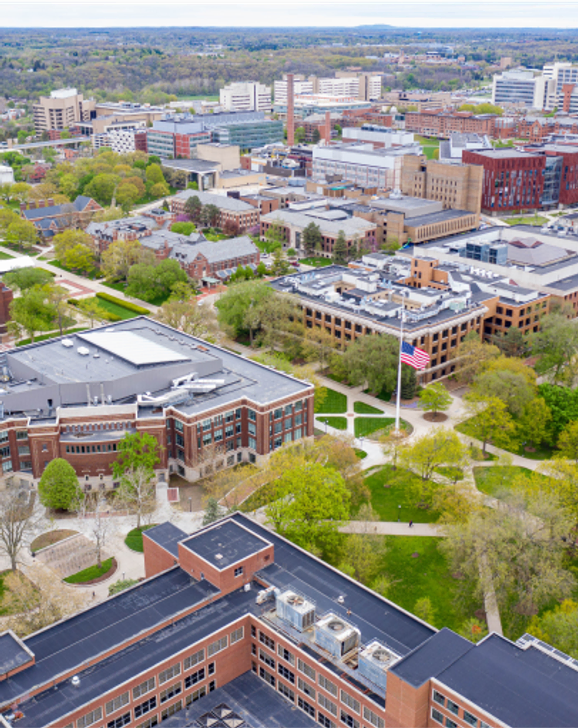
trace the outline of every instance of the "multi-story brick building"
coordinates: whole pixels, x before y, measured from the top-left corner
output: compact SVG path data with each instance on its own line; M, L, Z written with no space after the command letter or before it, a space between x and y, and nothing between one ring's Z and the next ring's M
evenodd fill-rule
M68 228L86 227L90 222L94 214L103 209L94 199L84 196L78 196L72 203L68 203L55 205L52 199L27 202L20 205L21 214L24 219L34 224L40 236L46 240Z
M21 640L8 631L0 636L0 704L3 724L28 728L153 727L165 721L167 728L203 727L225 728L312 728L316 726L362 728L412 728L436 727L511 728L577 726L578 662L527 634L514 643L494 632L476 645L446 628L438 631L310 554L238 513L190 535L168 522L147 530L143 537L147 580L85 611Z
M495 130L495 122L498 117L492 114L475 115L471 112L456 112L431 109L420 111L410 111L405 114L405 131L417 133L424 136L447 138L454 132L465 133L476 133L482 135L494 136Z
M215 462L226 467L245 460L257 462L285 443L313 434L313 390L312 386L143 317L10 350L1 355L6 380L0 397L2 417L0 423L2 474L18 473L27 480L38 480L49 461L60 456L70 462L87 490L110 487L118 443L126 433L147 432L157 439L160 449L159 479L173 471L192 481Z
M232 197L191 190L184 190L170 199L171 211L176 214L183 214L185 210L185 203L191 197L197 196L202 205L214 205L219 208L219 218L216 226L224 229L228 226L234 227L240 234L259 224L260 216L259 209L248 203Z

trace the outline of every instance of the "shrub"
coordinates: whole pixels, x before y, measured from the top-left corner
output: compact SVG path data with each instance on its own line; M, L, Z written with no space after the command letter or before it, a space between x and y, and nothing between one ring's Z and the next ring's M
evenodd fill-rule
M136 313L143 315L149 315L150 311L143 307L137 305L131 302L118 298L107 293L101 292L97 292L96 297L116 304Z
M46 507L54 509L68 509L74 506L74 503L78 498L81 493L78 478L72 466L65 460L60 457L51 461L45 469L39 482L38 486L38 490L41 503Z

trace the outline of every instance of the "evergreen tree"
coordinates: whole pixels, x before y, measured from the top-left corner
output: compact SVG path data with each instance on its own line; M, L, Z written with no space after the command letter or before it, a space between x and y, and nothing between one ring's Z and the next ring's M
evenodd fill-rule
M401 392L401 397L407 400L414 398L417 386L417 380L415 370L411 367L404 364L402 367Z
M204 526L208 525L218 520L223 515L217 499L211 496L207 501L203 521Z
M321 247L322 237L319 227L313 221L304 228L302 235L302 244L304 249L308 256L314 255L315 251Z
M344 232L343 230L340 230L334 244L333 251L333 260L335 264L340 265L345 265L348 260L348 254L347 243Z

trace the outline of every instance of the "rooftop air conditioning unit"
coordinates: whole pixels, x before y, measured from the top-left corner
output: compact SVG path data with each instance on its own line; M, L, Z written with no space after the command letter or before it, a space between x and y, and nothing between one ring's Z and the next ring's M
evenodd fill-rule
M288 590L280 594L276 595L276 608L277 616L298 630L303 631L313 625L315 618L315 605L304 597L292 591Z
M358 647L360 640L360 632L341 618L331 612L315 623L315 642L337 659L342 658L350 652Z
M83 356L87 356L90 354L90 350L86 347L80 346L82 347L78 347L77 352L79 355Z
M359 674L384 690L386 689L387 670L400 659L400 656L387 648L377 641L373 641L364 649L359 653L358 660L358 668Z
M74 346L74 342L70 339L66 338L68 339L63 339L61 342L63 347L68 348L70 348Z

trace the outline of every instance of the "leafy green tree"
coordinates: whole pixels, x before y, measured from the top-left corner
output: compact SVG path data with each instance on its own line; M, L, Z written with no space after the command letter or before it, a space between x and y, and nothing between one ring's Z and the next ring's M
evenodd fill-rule
M485 397L472 393L463 398L471 418L467 421L468 432L482 443L482 451L485 456L487 443L491 441L496 447L509 448L515 445L516 426L503 401L496 397Z
M333 262L338 265L346 265L348 258L348 252L347 243L344 231L340 230L334 244L333 251Z
M301 237L302 246L306 253L309 257L313 256L317 250L321 249L322 239L321 232L319 226L312 221L303 230Z
M508 357L522 357L529 351L529 341L527 336L523 334L519 328L515 327L510 327L505 334L495 335L492 339L494 344Z
M185 200L184 209L186 213L190 217L193 222L199 222L202 210L202 204L198 196L194 195Z
M87 271L94 266L94 255L91 248L82 244L78 244L67 250L64 257L64 263L68 269L69 268L83 271Z
M462 467L467 458L467 448L461 442L455 430L444 428L440 428L428 432L415 440L409 445L403 448L400 458L401 466L414 472L424 480L431 480L437 468L444 467Z
M265 239L263 242L263 251L270 254L282 248L286 241L286 230L281 220L275 220L268 228L265 233Z
M39 497L41 502L45 507L56 510L68 510L74 507L75 503L82 495L77 476L73 467L65 459L57 458L49 462L40 479L38 486Z
M84 187L84 194L93 198L102 205L110 205L112 201L117 185L120 179L117 175L106 173L99 173Z
M90 322L91 328L93 328L95 321L104 321L108 320L108 312L100 306L96 297L93 298L83 299L78 302L78 308L86 315Z
M558 438L557 446L559 450L559 456L573 461L578 464L578 420L575 420L568 423L564 430L560 434Z
M444 386L438 382L429 385L419 392L420 407L426 412L431 412L435 419L438 413L447 411L452 403L452 397Z
M8 229L10 225L19 219L18 215L9 208L5 207L0 207L0 237L5 238Z
M539 395L543 397L551 412L552 417L551 426L553 441L555 442L562 431L570 421L578 420L578 389L572 389L547 383L544 383L538 386Z
M90 248L92 248L92 239L90 235L82 230L72 229L68 229L55 236L53 242L55 255L58 260L66 265L65 261L67 252L79 245Z
M414 607L413 612L417 617L429 624L434 624L436 620L436 611L429 597L422 597L417 600Z
M136 186L132 184L124 184L117 189L116 200L121 207L124 213L128 214L132 207L141 196Z
M220 214L220 210L216 205L212 204L208 204L203 207L201 214L201 222L207 226L214 227L216 226L219 220Z
M532 635L574 658L578 658L578 603L570 599L566 599L560 604L538 616L534 616L529 625L528 630Z
M552 414L550 409L542 397L536 397L526 405L522 414L518 421L518 439L527 441L535 447L539 446L545 441L551 438L550 431L550 427L552 419Z
M113 464L113 473L114 477L119 479L123 477L127 471L134 471L139 468L144 468L149 474L151 478L154 476L154 468L156 464L160 463L160 447L155 437L145 432L137 432L131 434L127 433L118 445L118 452L116 460Z
M320 136L320 132L318 128L314 128L312 135L312 140L314 144L320 143L319 142L321 137Z
M295 129L294 135L295 143L300 144L304 141L305 137L305 131L304 127L300 126Z
M196 227L194 223L188 222L175 222L171 227L171 231L182 235L189 236L196 231Z
M399 345L394 337L386 335L370 335L358 338L348 346L343 355L341 361L343 368L350 383L355 386L366 384L371 392L379 393L384 389L393 390L396 385Z
M305 332L305 340L303 346L303 356L308 361L318 361L323 368L326 367L329 356L333 350L334 345L334 341L332 336L324 327L316 327L309 329Z
M149 265L145 263L139 263L131 267L128 273L126 294L138 297L146 301L152 301L157 298L168 296L176 283L188 283L188 277L175 259L166 259L155 265Z
M217 499L213 497L209 497L205 507L205 511L203 519L203 526L209 525L220 519L223 515L222 510Z
M159 164L153 163L146 167L146 180L153 185L160 183L166 183L166 181L161 168Z
M154 253L150 249L144 248L138 240L117 240L110 244L108 248L102 253L102 269L105 275L109 278L120 280L126 279L131 268L137 264L154 265L155 261Z
M265 282L257 281L238 282L229 287L225 293L215 303L218 313L218 320L220 325L230 331L232 335L236 337L242 332L246 331L250 333L252 339L254 332L260 328L261 318L256 326L252 319L252 311L265 301L274 297L275 293Z
M411 400L415 395L417 384L416 370L412 367L402 362L401 391L401 397L405 400Z
M159 182L151 186L149 191L151 196L156 199L160 198L165 197L170 194L170 189L167 184L163 182Z
M470 384L480 372L486 368L489 362L500 356L500 351L497 346L488 344L481 341L479 335L475 332L470 332L465 338L458 348L457 353L456 375L459 381Z
M57 314L56 308L52 301L52 287L49 283L43 286L34 286L26 290L18 297L13 300L10 305L10 318L9 327L13 333L20 337L23 330L27 333L32 342L38 332L50 330L54 325Z
M43 269L35 267L28 267L11 271L3 275L2 280L8 287L22 291L26 290L35 286L41 286L53 282L53 277L51 273Z
M486 623L474 617L468 619L462 624L458 630L458 634L474 643L478 642L488 634L488 629Z
M534 388L529 385L526 378L521 374L516 374L507 370L499 370L497 371L487 371L478 376L474 383L474 390L479 396L499 398L505 405L512 416L520 416L527 405L532 401L535 396Z
M212 310L198 305L196 299L180 300L170 298L169 300L162 304L155 315L155 319L167 325L191 335L211 341L215 341L217 326L214 314Z
M271 274L275 276L282 276L290 274L293 270L284 253L281 247L278 247L273 253L273 262L270 269Z
M5 240L8 245L12 245L20 248L27 249L31 248L37 241L37 232L34 224L26 220L18 218L10 223L5 234Z
M554 383L571 383L576 375L578 347L578 328L573 321L568 320L564 315L557 313L547 315L542 319L540 331L532 336L532 353L539 357L536 367L537 373L544 374L548 373Z

